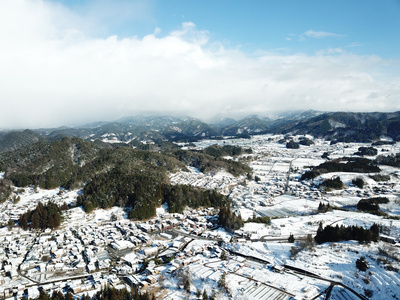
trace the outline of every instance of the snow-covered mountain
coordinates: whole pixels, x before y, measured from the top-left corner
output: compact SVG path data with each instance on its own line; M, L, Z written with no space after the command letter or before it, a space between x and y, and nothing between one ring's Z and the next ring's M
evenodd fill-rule
M99 140L112 143L127 143L144 141L148 142L177 141L191 142L203 139L228 137L247 137L254 135L267 133L284 134L307 134L326 139L347 142L353 141L366 142L375 141L385 137L395 140L400 140L400 112L382 113L321 112L309 110L309 111L272 114L268 116L251 115L239 120L228 118L209 124L198 119L190 117L175 117L163 115L143 116L135 116L127 117L111 122L97 122L75 127L64 127L49 129L26 130L21 132L6 132L0 133L0 152L14 150L27 144L35 142L39 139L56 139L67 136L74 136L88 140Z

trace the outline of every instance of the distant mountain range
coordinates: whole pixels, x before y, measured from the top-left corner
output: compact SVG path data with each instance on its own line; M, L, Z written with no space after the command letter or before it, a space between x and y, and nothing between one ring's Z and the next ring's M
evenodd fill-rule
M197 119L189 117L185 118L180 118L168 116L142 116L128 117L112 122L98 122L76 127L67 127L5 132L0 132L0 152L11 151L41 140L56 140L66 136L71 137L75 136L85 140L93 141L98 140L111 143L129 143L136 146L141 142L177 141L192 142L207 138L236 137L248 137L252 135L269 133L280 134L306 134L325 139L347 142L370 142L378 140L382 137L388 137L396 141L400 139L400 112L380 113L321 112L315 111L285 113L272 117L265 117L254 115L239 120L229 119L223 119L212 124L208 124Z

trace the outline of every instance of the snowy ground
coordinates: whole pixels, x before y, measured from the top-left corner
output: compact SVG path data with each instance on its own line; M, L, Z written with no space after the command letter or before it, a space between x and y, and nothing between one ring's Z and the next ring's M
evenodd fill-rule
M391 248L384 242L361 245L355 242L342 242L337 244L328 243L314 247L313 251L303 251L299 253L296 260L291 264L311 271L327 278L331 278L342 282L362 294L367 290L373 290L373 299L399 299L400 295L400 277L398 271L393 271L389 270L390 266L399 269L399 264L393 266L391 263L387 264L384 263L386 256L382 254L382 249ZM369 267L365 272L358 270L355 263L361 256L365 257Z

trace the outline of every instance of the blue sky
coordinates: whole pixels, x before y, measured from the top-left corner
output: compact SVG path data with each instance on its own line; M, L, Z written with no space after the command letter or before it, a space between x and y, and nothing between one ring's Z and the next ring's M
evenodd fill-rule
M296 52L312 54L322 49L343 47L356 54L375 54L387 58L400 56L400 0L373 1L369 0L309 1L294 0L282 1L233 1L229 0L209 1L178 0L160 1L138 1L133 6L138 12L124 13L118 10L134 1L120 1L121 8L115 1L101 1L102 5L96 4L95 0L54 0L85 16L96 5L105 7L116 6L116 11L105 12L101 19L109 23L93 34L104 37L114 34L123 37L137 36L142 37L152 33L156 27L160 28L164 35L179 28L182 22L193 22L198 28L209 32L211 40L223 42L232 47L239 47L247 52L253 52L258 50ZM328 34L326 35L305 35L311 31Z
M352 52L364 54L376 54L385 57L399 57L400 49L400 1L363 1L359 0L351 1L298 1L210 1L206 4L202 1L188 1L186 5L178 5L184 1L173 1L174 5L161 7L156 10L157 20L160 20L160 27L167 23L169 27L180 20L174 16L185 16L186 20L192 21L200 27L209 30L215 39L232 41L232 45L242 45L246 51L253 51L259 49L270 50L283 49L280 51L301 52L311 54L322 49L341 47L345 48L358 45L357 49L352 48ZM318 38L303 35L308 31L333 33L335 35Z
M84 123L88 121L111 120L124 116L147 113L191 115L205 120L227 116L239 118L249 114L269 115L282 110L363 111L400 111L400 0L372 1L368 0L340 1L264 1L118 0L2 0L0 4L0 80L3 84L0 94L0 104L11 112L0 119L0 128L42 127Z

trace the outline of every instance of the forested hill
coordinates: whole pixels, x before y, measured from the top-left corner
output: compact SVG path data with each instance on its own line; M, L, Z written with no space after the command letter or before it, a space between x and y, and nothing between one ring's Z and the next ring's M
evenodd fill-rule
M44 139L44 137L40 134L31 130L26 130L22 131L13 131L1 134L0 132L0 153L3 152L15 150L25 146L39 141L40 140Z
M124 144L112 145L101 142L89 142L75 137L51 141L41 141L11 152L0 153L0 172L5 172L4 180L0 180L4 190L8 187L5 183L10 182L19 187L33 185L48 189L58 187L73 188L84 187L83 194L78 200L78 204L83 206L87 212L97 207L107 208L116 205L133 208L130 217L136 219L148 218L155 214L155 208L161 205L161 201L168 202L174 211L181 211L187 204L194 208L201 205L210 206L219 206L227 202L226 198L217 193L186 187L170 187L168 173L186 169L188 165L194 166L205 172L223 169L236 175L251 173L251 169L246 165L233 161L209 155L205 153L176 149L171 145L160 144L157 151L138 150Z

